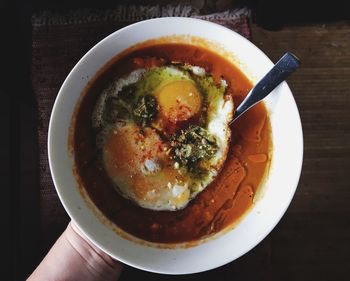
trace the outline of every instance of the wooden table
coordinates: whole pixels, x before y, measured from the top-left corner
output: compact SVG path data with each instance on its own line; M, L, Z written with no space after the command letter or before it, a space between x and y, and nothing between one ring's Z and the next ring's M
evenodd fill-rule
M302 175L294 200L281 222L264 243L267 249L266 256L268 267L262 270L268 276L273 276L272 280L349 280L350 252L350 180L349 176L350 168L350 24L345 22L327 25L303 25L285 28L277 32L269 32L253 25L253 42L275 61L284 51L288 50L299 56L302 62L302 67L288 81L296 100L301 116L304 135L304 159ZM249 257L241 259L249 262Z

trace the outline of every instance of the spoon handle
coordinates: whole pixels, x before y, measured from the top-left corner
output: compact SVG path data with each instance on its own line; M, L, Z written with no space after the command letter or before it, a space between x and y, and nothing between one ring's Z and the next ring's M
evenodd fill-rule
M231 123L235 121L242 114L264 98L272 91L292 73L299 67L300 63L299 59L291 53L287 52L273 67L253 88L248 94L241 104L237 108L234 114L234 117Z

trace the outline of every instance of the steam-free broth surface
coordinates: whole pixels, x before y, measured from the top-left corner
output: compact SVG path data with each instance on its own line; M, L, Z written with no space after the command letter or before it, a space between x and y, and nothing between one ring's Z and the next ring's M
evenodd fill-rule
M263 103L257 105L237 120L231 128L232 132L230 147L226 161L221 171L214 181L182 210L174 211L157 211L141 208L117 193L111 181L103 167L100 163L95 140L95 132L92 127L91 117L94 106L99 95L109 81L115 77L123 75L141 67L165 64L169 61L176 61L202 67L213 75L214 79L218 82L223 77L228 83L227 91L233 98L235 108L241 102L250 89L252 85L239 69L227 60L211 51L204 48L185 44L169 43L150 46L140 47L113 60L105 66L86 88L81 101L76 110L73 127L72 147L75 159L76 175L80 184L80 188L85 190L96 207L112 222L125 231L137 237L148 241L165 243L186 242L195 241L201 238L218 232L235 223L253 204L253 198L262 182L269 166L271 145L270 125L266 109Z

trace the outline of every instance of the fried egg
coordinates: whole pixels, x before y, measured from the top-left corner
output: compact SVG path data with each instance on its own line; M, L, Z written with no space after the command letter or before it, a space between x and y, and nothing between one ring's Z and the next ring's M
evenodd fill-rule
M229 123L232 119L233 113L233 102L231 96L226 93L227 83L223 79L218 83L214 81L213 77L201 67L176 63L167 65L135 70L127 75L117 78L103 90L95 105L92 118L92 125L96 133L96 143L100 153L102 164L107 174L120 194L140 206L147 209L172 211L184 208L196 195L207 187L216 177L223 165L228 152L230 137Z

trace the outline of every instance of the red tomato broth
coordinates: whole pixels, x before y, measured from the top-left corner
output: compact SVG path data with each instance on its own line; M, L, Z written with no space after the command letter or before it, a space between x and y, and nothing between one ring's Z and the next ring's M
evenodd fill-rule
M128 73L140 67L158 66L170 61L177 61L203 67L213 75L217 81L222 77L228 82L228 91L233 97L236 107L252 87L251 83L237 67L221 56L205 48L187 44L172 43L147 46L141 46L114 59L101 69L96 77L87 86L75 113L71 143L75 160L76 175L81 188L85 190L93 203L110 221L126 232L147 241L162 243L171 243L192 242L219 232L224 229L235 224L252 205L254 196L268 170L270 161L271 141L270 124L265 106L261 103L254 107L234 123L232 127L232 135L230 148L226 162L221 172L213 182L183 209L178 211L154 211L142 208L119 195L99 162L99 158L95 143L95 136L91 124L91 116L94 106L99 94L109 81L115 77Z

